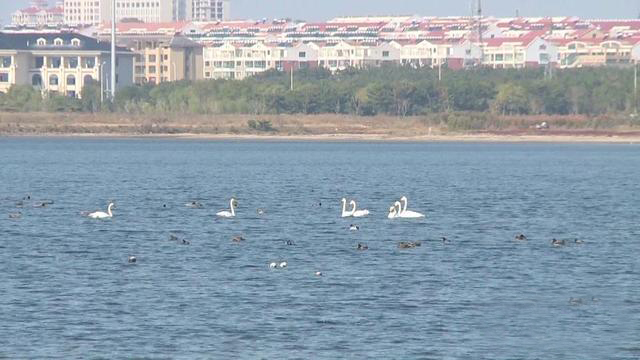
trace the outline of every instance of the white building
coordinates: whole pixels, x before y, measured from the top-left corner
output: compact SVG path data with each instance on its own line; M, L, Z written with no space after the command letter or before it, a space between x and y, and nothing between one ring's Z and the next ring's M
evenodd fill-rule
M188 20L199 21L220 21L228 19L230 8L230 0L224 0L116 0L116 15L117 21L128 20L136 20L146 23L159 23ZM111 21L111 0L64 0L64 23L71 26L83 26L96 25Z
M62 2L58 2L54 7L48 7L47 2L38 1L34 1L30 7L18 10L12 14L12 25L37 28L48 26L54 27L63 24L64 20L63 6Z
M187 20L202 21L223 21L229 19L230 5L230 0L192 0L191 14L191 18L187 18Z

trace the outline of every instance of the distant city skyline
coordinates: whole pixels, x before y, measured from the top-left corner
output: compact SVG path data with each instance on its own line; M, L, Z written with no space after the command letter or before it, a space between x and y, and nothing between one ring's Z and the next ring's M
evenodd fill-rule
M325 0L321 1L301 0L231 0L231 18L236 19L285 18L318 21L340 16L369 15L411 15L434 16L465 16L470 14L470 0L451 0L444 3L439 1L409 0L392 1L386 0ZM637 18L640 13L640 0L610 0L606 2L599 0L566 0L562 1L552 0L483 0L483 11L486 16L506 17L516 15L516 10L522 16L536 17L541 16L578 16L584 18ZM28 6L29 0L8 1L0 1L0 21L4 24L10 23L10 14L16 10ZM54 4L56 0L49 0L50 5Z

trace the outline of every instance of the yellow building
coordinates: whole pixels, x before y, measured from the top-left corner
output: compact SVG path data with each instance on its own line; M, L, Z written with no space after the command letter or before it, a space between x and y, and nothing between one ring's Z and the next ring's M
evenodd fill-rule
M68 33L0 33L0 92L6 92L12 85L31 85L40 89L45 93L57 93L74 97L78 97L84 84L90 81L98 81L105 79L105 88L109 88L108 81L111 67L109 43L99 42L95 39L78 34ZM116 79L118 88L132 85L132 62L133 54L126 49L118 48L116 67Z
M202 46L184 37L174 37L169 40L156 39L152 40L135 40L133 46L133 51L135 52L134 65L134 80L136 84L157 84L165 82L185 80L198 80L203 79L203 53Z

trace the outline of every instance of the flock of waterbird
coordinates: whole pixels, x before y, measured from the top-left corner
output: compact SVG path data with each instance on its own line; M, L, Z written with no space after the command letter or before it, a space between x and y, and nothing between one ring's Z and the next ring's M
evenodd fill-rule
M387 219L415 219L426 218L425 214L419 212L408 210L408 200L405 195L388 208ZM358 209L358 203L354 200L348 200L342 197L341 202L342 206L341 213L341 218L361 218L369 216L372 213L366 209ZM114 217L115 202L109 202L106 212L102 211L88 212L81 213L91 219L102 220L107 220ZM234 198L229 199L229 209L222 210L216 213L216 217L231 219L237 216L236 209L238 206L238 201ZM413 242L400 242L397 248L404 249L409 249L421 246L421 241ZM269 269L279 269L286 268L289 264L285 261L269 262ZM33 202L32 207L44 208L55 203L51 200ZM203 204L197 201L193 201L185 204L186 207L195 209L204 208ZM553 238L551 243L554 247L558 247L567 245L568 241L564 239L560 240ZM180 239L172 233L168 239L179 242L183 245L190 245L189 241L185 239ZM16 206L20 208L25 206L27 201L31 201L31 196L27 195L21 200L16 202ZM21 212L8 214L10 219L19 219L23 216ZM515 240L522 241L529 240L523 233L515 236ZM358 243L357 250L362 251L370 249L366 244ZM245 238L241 236L237 236L232 239L233 242L238 243L244 242ZM128 262L133 264L137 262L136 256L129 256ZM352 223L349 228L352 231L358 231L360 227ZM576 238L572 241L576 244L583 244L584 241ZM256 209L257 215L264 215L264 209ZM449 241L446 237L442 237L442 243L448 243ZM293 245L293 241L287 240L287 245ZM316 272L315 276L322 276L322 272ZM346 208L349 203L349 209Z

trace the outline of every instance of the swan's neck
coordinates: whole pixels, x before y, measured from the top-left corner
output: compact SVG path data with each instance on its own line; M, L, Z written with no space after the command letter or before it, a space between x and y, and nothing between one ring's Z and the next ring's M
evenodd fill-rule
M406 197L404 197L401 199L402 205L402 207L400 211L402 212L406 212L408 204L408 201Z
M235 216L234 203L234 199L231 199L230 202L230 210L232 215Z
M357 209L357 205L355 200L352 200L350 203L350 204L352 207L351 211L349 211L353 214L355 214L355 213Z
M344 217L347 213L346 210L346 199L343 198L341 201L342 203L342 214Z
M396 202L395 204L396 214L398 215L402 214L403 210L402 208L402 204L400 202Z
M111 204L113 203L109 204L107 213L108 213L109 217L112 217L112 210L113 204Z

